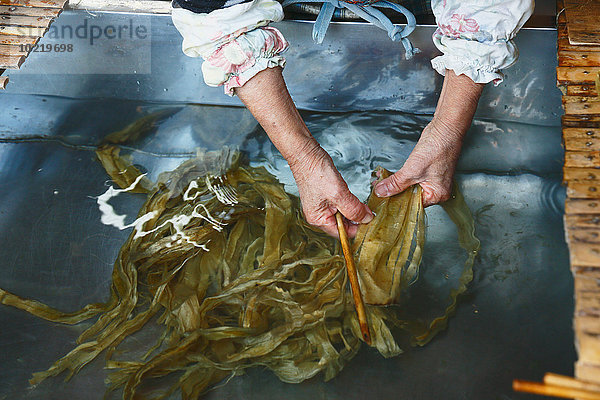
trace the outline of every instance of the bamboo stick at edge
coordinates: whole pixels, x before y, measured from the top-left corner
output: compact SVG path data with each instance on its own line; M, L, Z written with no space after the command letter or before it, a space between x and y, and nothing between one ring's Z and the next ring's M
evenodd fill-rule
M600 393L584 390L558 386L546 385L541 383L517 380L513 380L513 390L520 392L571 399L588 400L600 400Z
M341 213L337 212L336 217L337 225L343 252L346 263L347 271L350 282L352 292L361 332L364 340L369 346L371 343L370 332L365 309L359 284L357 272L349 243L349 241Z
M572 377L551 373L546 373L544 377L544 383L547 385L561 386L576 389L600 392L600 384L579 380Z

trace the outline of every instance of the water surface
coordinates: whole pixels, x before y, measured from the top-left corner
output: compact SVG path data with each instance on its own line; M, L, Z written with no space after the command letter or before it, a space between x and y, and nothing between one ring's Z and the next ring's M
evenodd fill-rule
M406 399L527 399L511 391L512 378L539 379L545 371L571 374L575 357L571 324L573 289L562 223L562 207L560 127L536 126L512 122L476 120L468 135L456 178L474 215L482 248L475 265L475 278L447 330L424 348L405 348L405 355L385 360L375 351L364 347L336 379L325 383L320 375L300 385L283 384L269 371L255 369L208 393L208 399L316 398L329 399L399 398ZM0 286L14 293L39 300L66 311L107 299L113 263L129 232L101 224L96 199L112 183L94 156L94 146L102 137L153 111L169 109L170 113L151 134L125 147L139 166L154 180L160 172L171 170L200 149L217 150L226 145L240 148L252 165L263 165L285 183L288 192L297 193L289 168L248 112L239 108L101 100L83 100L3 94L5 112L0 121ZM32 372L43 370L71 349L83 326L68 327L49 323L2 305L0 309L1 399L101 398L104 388L103 359L94 362L68 383L52 378L31 391L26 383ZM380 112L326 114L305 112L306 124L331 156L353 192L363 201L368 195L371 170L379 164L393 171L402 165L431 116ZM461 270L464 255L457 244L455 230L440 206L428 208L428 239L420 281L411 289L410 312L426 313L445 304L447 293ZM132 221L145 198L141 195L122 195L110 203Z

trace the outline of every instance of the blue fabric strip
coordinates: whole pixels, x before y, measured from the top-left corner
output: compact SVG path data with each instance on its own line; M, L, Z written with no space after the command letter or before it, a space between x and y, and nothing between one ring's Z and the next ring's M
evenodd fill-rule
M299 3L324 3L313 27L313 39L320 44L324 39L325 35L336 9L346 8L365 20L382 29L387 31L389 37L394 41L400 41L403 45L405 49L405 58L410 59L415 54L419 52L419 48L414 48L411 43L406 37L415 30L416 20L413 14L409 10L402 6L385 0L364 1L361 3L351 3L341 0L284 0L283 7ZM406 26L394 25L385 14L375 8L378 7L391 9L402 14L407 18L407 22Z

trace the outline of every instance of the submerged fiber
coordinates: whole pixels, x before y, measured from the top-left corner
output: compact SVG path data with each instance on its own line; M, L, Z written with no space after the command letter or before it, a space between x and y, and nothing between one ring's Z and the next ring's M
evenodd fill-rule
M134 399L141 395L161 399L179 390L183 399L196 399L213 384L253 366L266 366L284 381L297 383L323 372L325 379L332 379L359 350L361 336L352 299L347 288L344 263L337 241L307 225L301 215L299 199L286 193L280 183L262 167L254 168L241 162L239 153L228 150L204 153L162 176L154 185L118 153L118 148L108 144L97 150L98 157L116 183L131 191L147 193L147 200L139 212L137 225L122 248L114 265L110 300L104 304L92 304L75 313L62 313L35 301L23 299L0 289L0 302L17 307L51 321L73 324L96 317L96 322L79 337L78 346L45 371L34 374L31 385L67 370L70 376L105 351L111 389L123 388L123 399ZM420 188L411 188L406 193L383 202L372 196L369 203L379 201L375 222L360 228L355 247L364 297L377 304L391 303L417 276L424 236L424 217ZM391 332L393 326L404 327L415 334L415 343L424 344L439 330L444 328L448 317L472 276L472 264L480 244L473 234L472 217L462 198L459 194L445 207L459 229L459 239L469 255L459 287L452 293L451 304L444 315L429 325L398 320L396 308L370 306L367 310L373 345L386 358L402 353ZM140 358L124 352L123 340L151 325L163 328L157 343L148 344L145 356ZM150 382L162 377L169 384L157 390Z

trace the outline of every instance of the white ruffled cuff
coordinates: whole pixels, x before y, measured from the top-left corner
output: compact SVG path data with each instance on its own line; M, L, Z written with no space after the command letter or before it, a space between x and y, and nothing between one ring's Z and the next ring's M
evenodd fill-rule
M281 6L276 0L254 0L254 1L216 10L207 14L198 14L182 8L172 8L172 20L183 37L182 49L185 54L191 57L201 57L205 60L201 67L205 82L210 86L224 86L226 95L234 96L234 88L242 86L255 75L266 68L281 67L285 66L285 59L278 54L288 48L288 43L278 30L267 26L272 21L279 21L283 19L283 11Z
M497 85L504 79L501 70L512 65L518 57L518 51L512 40L516 34L532 13L534 8L534 0L496 0L492 1L470 0L431 0L432 7L438 27L433 36L434 45L444 54L432 60L432 67L444 76L446 69L453 70L457 74L464 74L477 83L486 83L493 82Z
M439 56L431 60L432 67L443 76L445 76L445 70L453 70L456 75L465 75L472 79L476 83L485 83L494 82L494 85L497 85L503 81L504 75L499 71L493 67L476 65L472 63L466 62L462 59L457 57L445 55L446 56Z
M225 93L230 96L234 95L234 89L242 86L249 80L265 68L285 67L285 59L278 54L283 51L289 46L283 35L277 29L269 27L262 27L249 32L227 43L205 59L202 68L204 79L208 86L224 86Z
M459 38L453 38L436 33L434 36L434 44L445 54L431 60L432 67L441 75L445 75L445 69L452 70L458 75L463 74L469 77L476 83L487 83L492 82L496 85L500 84L504 78L501 70L510 66L516 62L518 55L517 49L513 42L504 40L496 42L481 42Z

